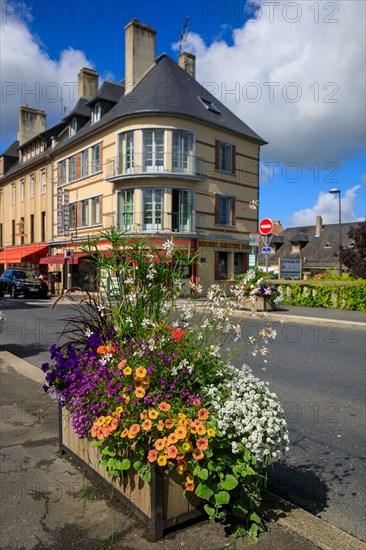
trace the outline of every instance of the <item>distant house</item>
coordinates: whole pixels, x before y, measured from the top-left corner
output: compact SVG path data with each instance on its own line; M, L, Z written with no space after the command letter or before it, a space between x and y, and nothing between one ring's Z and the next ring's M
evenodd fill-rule
M339 261L338 257L339 245L339 223L333 224L323 225L322 216L317 216L315 225L311 226L292 227L288 228L277 234L273 234L269 241L271 248L271 253L269 256L269 266L277 271L280 258L286 258L291 259L302 258L303 272L311 272L311 274L315 274L325 270L336 269ZM352 247L354 243L348 236L350 228L358 226L359 222L353 222L351 223L343 223L341 227L342 245L345 247ZM260 253L259 260L259 265L265 265L265 256Z

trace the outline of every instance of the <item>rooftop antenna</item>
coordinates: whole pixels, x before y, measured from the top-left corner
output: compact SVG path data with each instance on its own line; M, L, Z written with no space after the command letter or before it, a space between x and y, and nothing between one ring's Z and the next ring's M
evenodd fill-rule
M182 53L182 48L183 42L186 38L187 39L189 31L188 24L190 17L188 16L186 16L183 28L180 34L179 47L179 54Z

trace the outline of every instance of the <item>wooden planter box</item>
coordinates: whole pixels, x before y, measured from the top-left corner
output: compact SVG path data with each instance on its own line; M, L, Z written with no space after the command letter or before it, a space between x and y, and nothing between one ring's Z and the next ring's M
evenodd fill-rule
M112 490L119 499L148 525L153 541L163 536L164 530L202 515L202 501L193 494L189 500L184 497L182 483L183 477L177 474L173 474L168 477L163 476L158 466L152 463L152 478L150 483L143 482L136 471L131 469L123 480L117 480L107 475L105 469L98 465L98 461L101 455L99 448L91 446L87 440L80 440L76 435L71 425L70 415L66 409L61 409L59 415L59 445L60 451L69 455L97 478L103 485Z
M276 310L276 304L267 300L266 297L262 296L263 297L255 297L255 301L254 302L248 298L245 299L243 303L243 307L241 308L248 309L252 309L254 305L256 310L261 311L271 311Z

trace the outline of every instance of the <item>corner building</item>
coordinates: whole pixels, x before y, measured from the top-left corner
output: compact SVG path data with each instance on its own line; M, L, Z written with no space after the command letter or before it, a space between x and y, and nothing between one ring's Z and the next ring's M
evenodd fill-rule
M56 282L56 292L74 285L97 291L97 275L78 249L87 237L113 225L136 238L149 237L158 248L171 236L178 247L198 253L198 261L187 276L207 287L214 282L230 281L248 269L249 234L258 230L257 210L250 207L258 199L260 146L267 143L195 80L195 56L187 52L180 53L178 65L165 53L156 58L155 49L156 30L132 19L125 29L126 76L124 81L116 83L106 81L98 89L98 73L84 67L78 75L78 100L72 112L51 128L45 129L45 113L21 106L19 139L2 154L0 168L0 222L3 249L0 253L0 266L22 265L48 271Z

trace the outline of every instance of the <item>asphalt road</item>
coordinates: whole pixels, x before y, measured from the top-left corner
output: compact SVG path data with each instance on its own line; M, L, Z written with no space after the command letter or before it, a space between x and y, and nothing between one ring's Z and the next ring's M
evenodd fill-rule
M276 463L270 476L269 488L328 522L362 540L366 540L365 517L365 488L366 484L365 461L365 331L361 328L349 328L335 321L315 323L301 323L297 322L274 323L279 336L272 342L266 364L262 357L241 354L237 361L238 366L244 360L260 378L268 381L271 389L277 393L284 407L291 438L291 448L285 461ZM6 318L0 338L0 344L8 350L37 366L49 359L48 349L58 338L63 325L63 319L72 313L69 305L60 304L51 312L49 301L6 300L1 308ZM259 330L260 322L250 321L244 325L243 336L244 341Z

